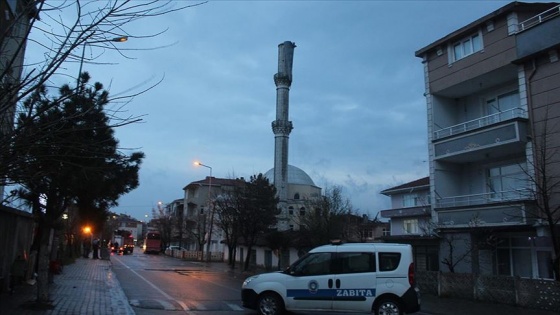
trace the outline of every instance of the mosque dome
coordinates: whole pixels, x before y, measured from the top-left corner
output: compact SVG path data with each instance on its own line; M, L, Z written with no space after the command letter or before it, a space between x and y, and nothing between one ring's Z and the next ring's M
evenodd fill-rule
M288 164L288 184L306 185L311 186L315 186L314 182L308 174L299 168ZM274 183L274 168L272 168L263 175L272 183Z

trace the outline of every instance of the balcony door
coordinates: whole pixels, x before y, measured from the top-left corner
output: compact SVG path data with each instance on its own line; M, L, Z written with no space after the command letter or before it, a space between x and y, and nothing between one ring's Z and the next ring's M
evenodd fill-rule
M521 198L524 189L527 188L528 181L524 163L516 163L514 164L505 165L489 168L488 171L487 185L489 192L490 201L498 201L517 200Z
M518 91L513 91L508 93L499 95L493 98L487 100L486 105L486 109L489 121L488 120L488 124L500 122L512 116L513 115L507 114L501 114L516 108L520 107L520 102L519 95Z

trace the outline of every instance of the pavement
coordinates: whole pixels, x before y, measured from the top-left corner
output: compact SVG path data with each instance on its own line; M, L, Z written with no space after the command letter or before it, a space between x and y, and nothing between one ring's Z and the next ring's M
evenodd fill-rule
M0 292L0 315L81 315L100 314L133 315L135 313L122 289L118 280L113 272L110 260L78 258L74 264L64 266L62 273L54 276L54 282L49 289L53 308L48 310L32 308L33 302L36 298L36 285L22 284L16 286L13 293L5 292ZM431 295L422 295L422 310L419 314L446 315L559 315L554 312L535 310L508 305L450 298L441 298ZM207 263L209 268L223 271L237 277L244 277L245 275L237 271L230 271L226 263L215 263Z

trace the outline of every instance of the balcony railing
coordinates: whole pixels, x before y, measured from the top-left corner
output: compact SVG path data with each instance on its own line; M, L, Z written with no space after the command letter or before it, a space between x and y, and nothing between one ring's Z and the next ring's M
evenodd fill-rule
M473 120L468 121L463 123L438 130L434 132L434 141L441 138L455 135L500 122L515 118L527 118L527 111L522 108L514 108L505 111L486 116Z
M521 32L539 24L547 20L556 16L560 15L560 5L554 7L539 14L520 23L519 22L518 32Z
M478 194L447 197L439 198L436 202L436 207L455 207L479 205L494 203L500 203L512 201L527 200L534 199L534 192L528 188L520 188L513 190Z

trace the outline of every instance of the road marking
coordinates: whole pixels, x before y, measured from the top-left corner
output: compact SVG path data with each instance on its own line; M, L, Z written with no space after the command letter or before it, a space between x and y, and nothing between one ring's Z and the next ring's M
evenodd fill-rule
M229 303L226 303L232 310L237 311L243 311L246 310L238 305Z
M118 262L131 272L136 275L141 279L143 280L162 295L169 300L176 300L168 294L163 291L154 284L152 283L147 279L143 277L138 273L128 266L123 263L120 259L117 259ZM183 308L183 311L187 311L187 309ZM183 306L182 304L181 307Z

